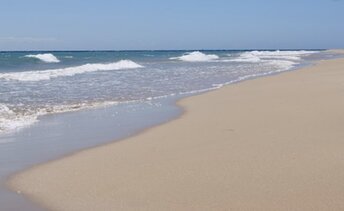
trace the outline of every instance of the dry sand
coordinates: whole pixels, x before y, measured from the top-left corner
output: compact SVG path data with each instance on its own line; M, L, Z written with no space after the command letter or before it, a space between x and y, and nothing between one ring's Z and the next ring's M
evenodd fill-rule
M292 72L231 85L215 91L185 99L178 103L186 110L182 117L160 126L148 130L138 135L125 140L83 151L67 157L35 167L13 177L9 182L11 187L27 195L33 200L52 210L187 210L326 210L344 210L344 58L330 61L323 61L315 66Z

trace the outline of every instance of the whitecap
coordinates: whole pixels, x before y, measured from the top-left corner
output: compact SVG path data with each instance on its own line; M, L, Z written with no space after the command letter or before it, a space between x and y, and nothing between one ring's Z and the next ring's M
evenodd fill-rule
M37 54L33 55L35 54L26 55L25 57L29 58L33 58L38 59L46 63L57 63L61 61L57 58L57 57L50 53L46 53L44 54Z
M199 51L193 51L195 52L187 53L179 57L175 57L169 58L173 60L178 60L190 62L202 62L216 60L220 57L214 54L205 54Z
M67 76L73 76L77 74L87 73L88 72L103 71L116 70L127 69L142 68L143 66L136 63L130 60L122 60L112 63L95 63L72 67L57 69L34 71L15 72L7 73L0 73L0 79L10 80L27 81L36 81L49 80L52 78Z
M302 56L313 54L319 52L317 51L307 51L303 50L295 51L283 51L278 50L274 51L250 51L241 53L238 57L231 60L232 61L237 62L241 62L256 63L264 61L273 60L277 59L278 60L287 60L298 61L302 59Z

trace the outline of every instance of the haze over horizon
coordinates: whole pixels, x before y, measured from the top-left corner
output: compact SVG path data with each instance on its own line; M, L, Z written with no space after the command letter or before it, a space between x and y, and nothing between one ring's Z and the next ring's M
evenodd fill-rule
M13 0L0 0L1 5L0 12L1 31L0 36L0 51L23 50L159 50L208 49L317 49L344 48L344 28L340 20L344 20L344 2L340 0L321 0L316 2L308 0L275 1L271 0L260 1L250 0L244 2L220 0L208 1L201 1L191 0L187 1L177 0L166 2L152 0L148 3L136 0L126 1L121 0L113 1L100 0L100 1L81 0L50 2L42 0L31 1Z

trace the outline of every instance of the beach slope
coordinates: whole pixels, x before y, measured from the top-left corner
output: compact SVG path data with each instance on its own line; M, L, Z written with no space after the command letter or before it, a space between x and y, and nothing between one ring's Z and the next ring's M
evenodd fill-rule
M53 210L219 210L344 210L344 58L321 62L317 65L299 70L231 85L211 92L182 100L178 104L185 108L185 112L180 118L145 131L140 134L125 140L79 152L73 155L35 167L13 176L9 182L11 188L26 195L39 204Z

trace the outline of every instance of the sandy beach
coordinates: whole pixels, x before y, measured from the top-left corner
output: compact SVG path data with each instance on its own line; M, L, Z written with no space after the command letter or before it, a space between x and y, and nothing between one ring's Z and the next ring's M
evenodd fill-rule
M177 103L186 110L181 117L165 124L149 129L137 135L121 141L82 151L61 159L37 166L13 176L8 183L13 190L25 195L42 206L52 210L260 210L344 210L344 58L335 60L322 61L315 65L304 69L230 85L208 93L184 99Z

